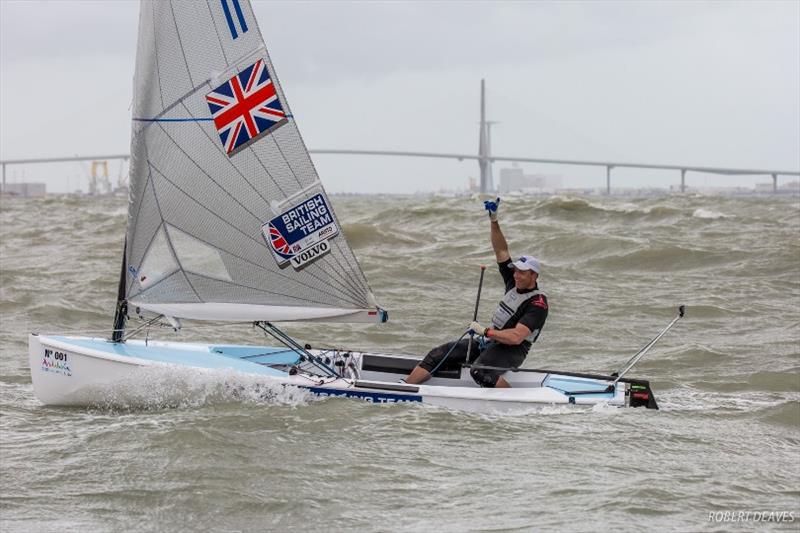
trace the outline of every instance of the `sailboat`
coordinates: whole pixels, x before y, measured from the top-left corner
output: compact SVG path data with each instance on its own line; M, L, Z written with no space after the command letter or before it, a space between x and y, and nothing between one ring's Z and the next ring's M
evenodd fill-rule
M50 405L93 405L120 398L119 384L178 369L224 370L283 387L297 387L319 396L346 396L380 403L417 402L461 409L498 411L535 405L594 404L658 408L648 381L623 377L629 367L612 376L534 369L507 369L508 389L482 389L473 382L467 366L443 366L423 385L398 383L417 363L420 357L344 350L314 350L297 342L275 325L284 322L386 322L389 314L379 306L344 233L302 139L248 0L211 0L205 1L141 0L132 120L129 206L113 331L110 338L36 334L29 335L29 359L35 396ZM168 323L177 331L185 320L253 324L276 339L278 346L182 343L133 338L153 323ZM139 328L130 326L136 316L141 320Z

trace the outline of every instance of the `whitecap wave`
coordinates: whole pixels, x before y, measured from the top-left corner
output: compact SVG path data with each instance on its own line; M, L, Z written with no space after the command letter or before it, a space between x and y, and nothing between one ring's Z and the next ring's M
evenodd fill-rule
M309 391L282 383L267 376L250 375L227 369L207 369L160 365L151 367L144 367L129 377L98 387L92 391L93 403L97 407L117 409L139 409L192 408L204 405L232 402L297 406L307 404L312 396Z
M721 213L716 211L699 208L693 212L692 216L696 218L716 220L717 219L732 218L732 216Z

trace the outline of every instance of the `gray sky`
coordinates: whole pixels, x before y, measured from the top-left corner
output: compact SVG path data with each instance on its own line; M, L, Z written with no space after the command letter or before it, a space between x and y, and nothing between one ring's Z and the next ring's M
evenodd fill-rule
M493 130L493 153L497 155L800 170L800 1L794 1L722 2L254 2L256 15L301 132L310 148L386 149L472 153L477 152L480 78L486 78L488 119L501 121ZM129 152L130 112L139 2L125 0L63 1L0 0L0 156L4 159ZM318 155L314 160L328 191L403 192L465 187L467 176L478 176L477 163L381 157ZM49 191L66 190L84 182L87 170L76 164L11 169L12 180L47 181ZM524 165L525 171L561 175L570 186L604 186L605 169ZM679 173L616 170L613 183L624 186L649 185L665 186L679 182ZM688 175L688 182L696 185L755 184L769 179Z

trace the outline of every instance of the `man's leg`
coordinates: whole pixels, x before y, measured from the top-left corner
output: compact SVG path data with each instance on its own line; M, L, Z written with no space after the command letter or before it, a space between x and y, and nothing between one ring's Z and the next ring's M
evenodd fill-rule
M503 378L505 377L500 376L497 380L494 387L497 388L509 388L511 387L509 383Z
M430 372L421 366L417 365L412 371L404 380L407 384L419 384L429 380L431 375Z
M515 347L493 342L480 355L474 362L469 374L480 387L491 388L510 388L510 384L501 376L505 373L503 370L483 369L482 366L488 367L511 368L517 367L525 361L526 354Z
M454 343L447 343L439 346L430 351L426 356L412 371L405 379L405 382L411 384L420 384L430 379L433 369L441 368L440 364L447 355L447 360L442 364L447 367L465 363L468 341L463 339L454 347Z

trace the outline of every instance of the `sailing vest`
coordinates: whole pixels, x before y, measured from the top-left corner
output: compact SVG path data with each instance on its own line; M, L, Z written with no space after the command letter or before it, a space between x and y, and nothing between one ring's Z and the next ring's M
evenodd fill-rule
M512 287L503 297L493 315L492 320L493 329L504 330L511 319L523 304L529 301L536 296L541 294L546 296L544 293L537 289L530 292L522 293L518 293L516 288ZM531 343L535 342L539 335L540 329L532 330L525 340Z

